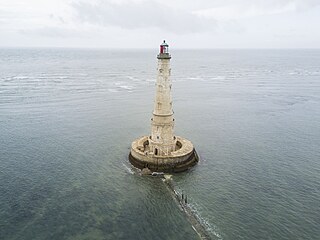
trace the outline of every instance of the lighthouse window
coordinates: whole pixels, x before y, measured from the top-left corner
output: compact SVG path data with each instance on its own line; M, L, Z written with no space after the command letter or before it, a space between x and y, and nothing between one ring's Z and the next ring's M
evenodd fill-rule
M157 136L157 139L159 139L159 136Z
M162 109L161 108L161 103L159 101L157 105L158 110Z
M162 73L163 71L163 69L159 69L159 72Z

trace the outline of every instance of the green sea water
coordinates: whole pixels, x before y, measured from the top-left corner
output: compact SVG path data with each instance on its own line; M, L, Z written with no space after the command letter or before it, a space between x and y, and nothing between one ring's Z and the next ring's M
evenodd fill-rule
M169 191L159 178L141 177L130 165L127 159L131 142L137 137L149 134L155 88L157 51L147 50L26 49L0 49L0 239L198 239L198 236L173 199ZM190 206L214 239L278 239L320 239L320 50L180 50L172 52L173 105L175 113L175 134L189 138L194 144L200 157L200 163L190 171L172 176L177 193L187 193Z

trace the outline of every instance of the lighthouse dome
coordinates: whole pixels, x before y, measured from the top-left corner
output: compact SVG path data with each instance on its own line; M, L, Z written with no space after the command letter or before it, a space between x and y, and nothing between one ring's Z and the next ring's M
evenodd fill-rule
M165 39L161 45L162 46L167 46L168 47L169 46L165 41Z

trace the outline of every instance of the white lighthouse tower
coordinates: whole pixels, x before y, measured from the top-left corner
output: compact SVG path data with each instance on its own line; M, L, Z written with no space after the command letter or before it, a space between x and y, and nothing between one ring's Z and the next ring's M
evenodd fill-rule
M171 57L168 50L168 44L164 41L160 46L160 52L157 57L158 61L156 89L156 93L154 105L153 116L151 126L151 139L149 139L150 152L151 152L156 156L168 156L171 152L175 150L176 140L173 133L174 123L172 104L171 89L172 84L170 78L171 71L170 64L170 59Z
M172 84L170 78L171 73L170 62L171 57L169 53L169 46L164 40L160 47L160 51L157 57L158 59L157 77L156 86L156 92L154 104L153 116L151 120L151 136L145 136L135 140L132 144L129 159L134 166L140 168L148 168L153 171L170 172L177 172L186 170L198 162L198 158L192 143L184 138L174 135L174 122L172 104L171 90Z

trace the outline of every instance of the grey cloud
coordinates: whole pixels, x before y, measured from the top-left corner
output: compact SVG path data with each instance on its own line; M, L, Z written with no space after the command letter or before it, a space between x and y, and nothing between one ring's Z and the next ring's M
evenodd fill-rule
M262 0L258 1L254 0L244 0L243 3L244 6L259 6L267 8L277 8L287 6L291 4L294 4L296 7L295 11L303 11L316 6L320 4L319 0ZM231 2L235 3L238 1L232 0L231 1Z
M14 14L8 11L7 11L0 9L0 22L3 22L4 23L9 20L11 21L15 17Z
M54 20L60 23L61 24L66 24L66 22L63 17L54 15L55 14L50 14L49 17Z
M193 8L194 11L207 9L219 7L233 6L237 6L242 9L246 9L252 7L262 8L267 9L276 9L287 6L293 4L295 5L297 11L304 11L317 6L320 5L320 0L240 0L242 1L236 0L197 0L197 2L193 4L194 0L178 0L188 3L192 3Z
M170 2L170 5L190 9L194 11L204 9L208 9L216 7L221 7L231 5L239 5L245 8L249 6L275 7L284 6L292 3L296 4L299 10L303 10L320 5L320 0L240 0L242 1L236 0L175 0ZM162 0L156 0L160 2L164 0Z
M79 37L84 36L82 37L87 37L87 35L83 32L72 29L61 28L57 27L41 27L43 28L38 28L26 30L24 29L18 30L18 33L24 35L39 36L49 38L72 38Z
M164 5L154 1L136 2L125 2L121 4L116 4L104 1L106 2L101 2L97 5L93 5L89 3L83 2L73 3L72 7L76 10L77 16L81 21L102 26L115 26L127 29L157 28L163 30L175 33L190 33L206 31L207 30L214 29L216 24L214 20L207 20L186 11L170 8Z

